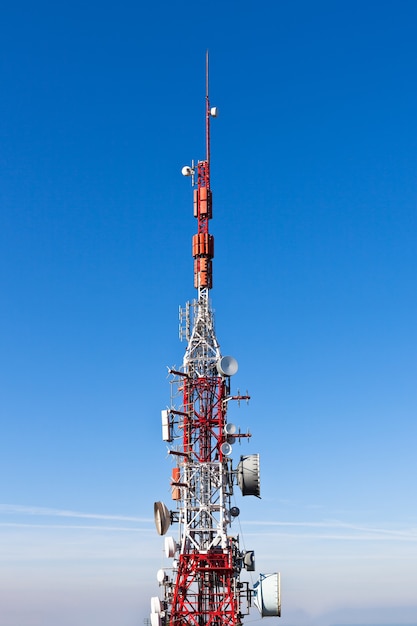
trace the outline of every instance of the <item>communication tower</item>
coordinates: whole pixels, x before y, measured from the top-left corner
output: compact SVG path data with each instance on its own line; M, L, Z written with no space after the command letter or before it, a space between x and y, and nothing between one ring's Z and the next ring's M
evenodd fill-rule
M245 496L260 496L259 454L241 455L236 467L232 463L233 444L251 436L227 421L228 402L250 400L248 395L231 395L230 379L238 370L237 360L230 356L222 356L216 336L209 294L213 285L212 262L214 255L214 238L209 232L209 224L212 217L212 192L210 182L210 120L217 115L217 109L210 106L209 95L208 52L206 59L206 158L182 169L182 175L191 177L193 192L193 210L197 223L197 230L192 239L192 255L194 259L194 286L197 291L197 298L180 310L180 336L188 341L182 365L179 369L170 369L172 389L170 406L162 412L162 439L169 444L169 452L174 462L171 481L173 506L171 510L161 501L154 503L154 515L157 532L165 536L172 524L178 525L177 539L167 534L165 538L165 553L171 564L156 572L161 595L151 598L151 626L240 626L252 606L257 606L262 616L281 616L279 573L261 574L254 584L240 579L242 570L255 571L254 551L240 549L239 535L233 534L231 527L241 511L230 502L236 484Z

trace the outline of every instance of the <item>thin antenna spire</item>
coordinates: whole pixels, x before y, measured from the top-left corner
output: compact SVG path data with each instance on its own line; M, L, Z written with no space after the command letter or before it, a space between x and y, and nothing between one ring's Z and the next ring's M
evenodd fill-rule
M206 54L206 159L208 164L210 164L210 114L209 91L209 52L207 49Z

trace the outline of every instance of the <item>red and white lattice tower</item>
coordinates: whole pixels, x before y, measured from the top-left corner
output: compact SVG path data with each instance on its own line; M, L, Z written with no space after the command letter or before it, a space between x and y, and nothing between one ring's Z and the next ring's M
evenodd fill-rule
M178 538L165 537L165 554L173 562L169 567L159 570L157 576L162 595L151 599L151 626L238 626L254 604L264 616L280 616L280 574L261 574L252 588L249 582L240 580L243 568L252 573L255 569L254 551L241 551L238 535L231 533L232 522L239 514L239 509L231 503L234 486L238 485L244 495L260 496L259 454L241 456L236 468L232 468L233 443L251 435L242 433L226 420L229 401L249 400L249 396L231 395L230 379L237 371L237 361L231 356L222 356L215 332L209 294L212 287L212 261L214 254L214 238L209 232L209 224L212 217L212 192L210 182L210 120L217 115L217 108L210 108L208 83L208 53L206 59L206 159L183 168L182 173L192 179L194 216L197 221L197 232L192 239L192 254L194 258L194 285L197 291L197 298L180 311L180 335L188 341L181 369L170 369L172 386L171 403L168 409L162 411L162 439L169 443L169 452L174 462L171 484L175 510L170 510L162 501L154 504L155 524L159 535L165 535L171 524L178 524Z

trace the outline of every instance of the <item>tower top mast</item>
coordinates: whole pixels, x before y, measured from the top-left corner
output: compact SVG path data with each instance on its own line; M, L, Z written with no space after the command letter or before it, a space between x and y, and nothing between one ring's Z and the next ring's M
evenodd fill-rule
M206 54L206 159L209 166L210 164L210 117L211 117L210 113L209 90L209 52L207 49Z

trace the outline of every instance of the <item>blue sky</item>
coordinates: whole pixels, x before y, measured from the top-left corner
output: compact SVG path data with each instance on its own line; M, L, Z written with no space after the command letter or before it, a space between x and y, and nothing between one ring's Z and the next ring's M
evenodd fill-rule
M137 626L149 615L149 597L158 593L156 570L167 563L151 517L153 500L169 501L171 465L160 437L160 410L170 402L166 366L180 365L185 347L177 336L177 308L194 297L190 240L195 230L190 184L179 174L182 166L204 156L205 49L210 48L211 100L221 113L212 126L212 176L215 244L213 304L222 352L236 357L240 365L233 387L251 393L251 404L230 408L229 420L252 432L253 438L234 453L260 452L262 500L237 497L243 542L256 553L257 572L282 571L283 626L417 625L416 391L417 61L417 3L405 0L372 2L283 1L187 3L29 2L22 0L3 7L1 25L0 184L0 416L2 428L0 511L0 626Z

